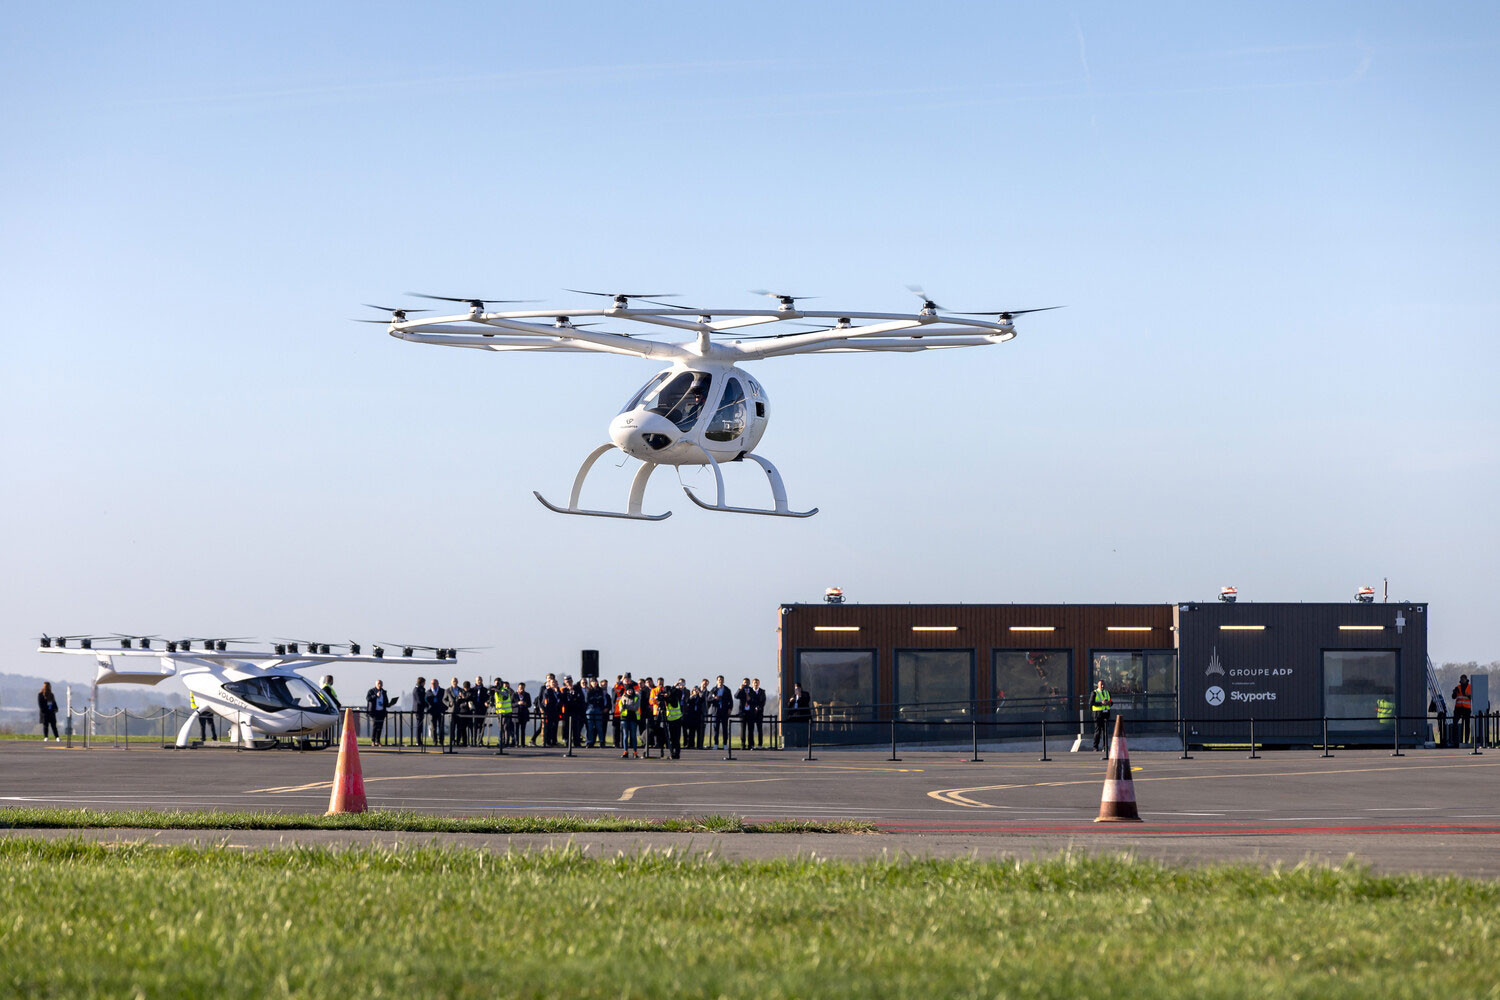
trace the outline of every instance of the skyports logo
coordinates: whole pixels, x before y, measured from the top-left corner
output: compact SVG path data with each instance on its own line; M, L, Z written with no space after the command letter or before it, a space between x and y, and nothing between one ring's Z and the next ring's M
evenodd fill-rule
M1276 692L1265 691L1259 692L1248 692L1234 691L1229 694L1230 701L1244 702L1249 703L1264 701L1274 701L1278 698Z

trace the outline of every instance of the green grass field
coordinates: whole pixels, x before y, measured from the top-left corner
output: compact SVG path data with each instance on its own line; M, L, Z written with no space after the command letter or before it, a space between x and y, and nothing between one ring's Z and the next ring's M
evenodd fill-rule
M837 834L876 832L872 823L854 820L778 820L748 822L737 816L642 818L563 815L520 815L442 816L399 810L373 810L365 813L324 816L319 814L243 811L173 810L108 810L20 807L0 807L0 829L31 829L128 828L213 830L367 830L403 832L510 834L596 832L766 833Z
M570 851L508 855L453 849L254 851L114 846L17 838L0 842L0 992L17 997L494 997L1120 997L1477 997L1500 990L1493 949L1500 930L1500 885L1450 878L1378 877L1357 869L1169 869L1153 863L1069 857L1038 863L931 861L824 862L812 859L733 863L658 854L597 860Z

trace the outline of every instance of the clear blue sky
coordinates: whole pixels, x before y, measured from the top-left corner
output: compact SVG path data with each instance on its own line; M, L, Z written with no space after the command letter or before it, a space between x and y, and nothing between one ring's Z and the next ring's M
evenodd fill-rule
M600 648L605 672L774 676L776 606L840 584L856 602L1121 602L1205 599L1232 582L1247 600L1345 600L1363 583L1432 605L1434 659L1500 658L1497 620L1497 210L1500 14L1492 4L1207 4L29 4L11 10L0 45L0 286L7 320L0 373L0 467L4 467L0 671L63 674L29 650L39 630L294 635L494 646L465 668L523 677L576 666L579 647ZM781 466L795 504L824 508L810 521L723 517L692 509L668 472L655 478L647 505L678 512L660 525L557 517L534 503L532 488L564 496L577 466L652 365L614 357L484 355L401 343L350 319L409 290L568 302L563 286L675 291L720 307L758 305L744 290L765 285L865 309L911 307L906 282L922 282L950 309L1069 305L1034 318L1005 347L915 355L780 358L755 367L776 405L761 451ZM594 500L621 503L631 470L608 468ZM734 469L731 487L759 496L751 469Z

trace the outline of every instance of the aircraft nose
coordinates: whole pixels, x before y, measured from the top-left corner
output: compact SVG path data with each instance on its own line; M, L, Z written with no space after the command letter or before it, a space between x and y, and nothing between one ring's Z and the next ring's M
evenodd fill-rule
M679 432L675 425L660 415L643 410L634 410L617 416L611 423L609 431L611 439L621 450L637 458L644 458L668 447L677 441Z

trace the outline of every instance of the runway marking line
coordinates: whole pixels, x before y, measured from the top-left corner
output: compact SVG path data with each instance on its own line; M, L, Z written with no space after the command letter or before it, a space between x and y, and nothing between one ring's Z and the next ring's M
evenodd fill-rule
M682 787L693 785L749 783L770 782L788 780L787 778L776 777L772 778L746 779L715 780L688 782L668 782L635 786L630 787L624 790L617 801L623 802L632 800L636 792L644 789L658 787Z
M1134 779L1140 781L1229 780L1244 778L1268 778L1288 776L1321 776L1417 769L1449 769L1461 767L1500 766L1500 763L1466 763L1462 764L1421 764L1352 768L1342 768L1314 771L1268 772L1254 773L1162 776ZM1048 787L1099 783L1102 777L1082 780L1007 784L940 789L928 792L927 796L943 803L971 808L1002 809L1009 807L979 802L966 797L965 793L1006 790L1016 788Z

